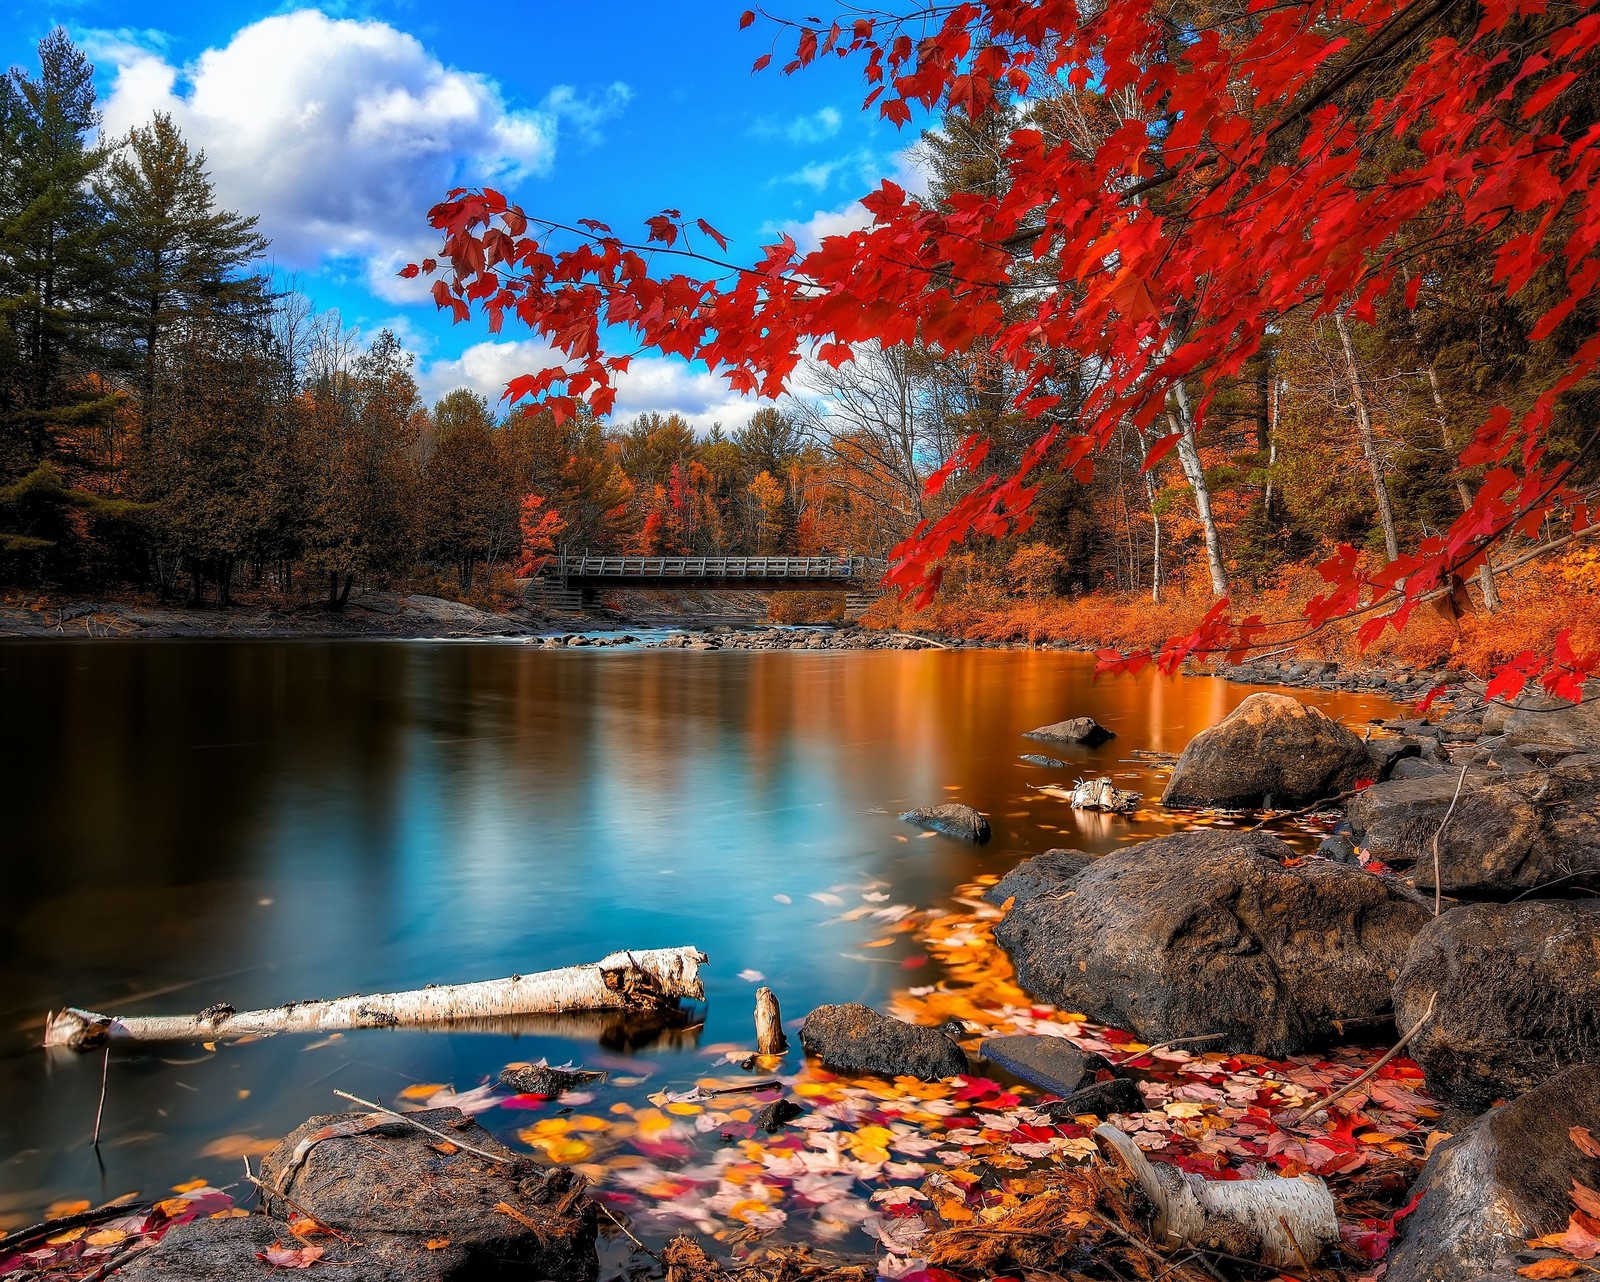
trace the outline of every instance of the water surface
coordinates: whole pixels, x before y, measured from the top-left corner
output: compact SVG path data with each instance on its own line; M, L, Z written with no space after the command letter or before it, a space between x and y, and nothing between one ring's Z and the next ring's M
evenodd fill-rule
M867 951L885 925L847 909L937 906L957 884L1054 845L1099 851L1170 830L1178 819L1153 806L1132 819L1075 812L1035 786L1101 772L1155 800L1164 780L1135 750L1175 752L1251 691L1219 680L1156 677L1092 682L1090 659L1056 652L815 652L543 651L514 643L122 642L12 643L0 648L0 1177L0 1229L31 1219L55 1199L158 1192L186 1177L231 1182L242 1169L220 1136L271 1138L338 1104L332 1089L388 1099L413 1082L473 1087L513 1060L580 1060L659 1087L693 1079L726 1045L748 1045L755 973L775 988L791 1018L826 1000L880 1003L898 987L936 979L909 939ZM378 1030L111 1057L101 1158L90 1147L102 1058L36 1050L44 1011L69 1003L114 1014L190 1012L221 1000L240 1007L487 978L594 960L615 949L687 944L709 953L708 1000L691 1029L659 1037L606 1020L534 1021L518 1034ZM989 814L996 836L981 850L908 828L897 812L941 800L964 800ZM1119 735L1099 750L1042 745L1018 736L1038 724L1086 713ZM1353 724L1389 710L1378 698L1306 695ZM1017 759L1029 751L1068 759L1067 770L1041 770Z

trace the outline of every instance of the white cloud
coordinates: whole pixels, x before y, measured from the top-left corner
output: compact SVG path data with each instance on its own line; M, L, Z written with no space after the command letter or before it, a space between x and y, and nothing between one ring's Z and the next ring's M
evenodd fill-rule
M914 196L926 196L928 189L928 174L921 168L914 145L888 155L867 151L860 151L834 161L809 165L774 181L809 185L820 194L840 174L853 179L856 189L863 192L877 188L885 176ZM871 218L855 199L831 209L817 209L808 218L767 225L766 234L786 233L794 237L803 253L815 249L825 236L844 234L869 226Z
M240 29L224 47L206 50L190 67L174 67L146 33L111 32L100 39L101 58L115 64L116 74L105 108L105 130L112 138L146 122L154 111L168 111L191 142L203 147L223 206L259 216L277 262L292 268L315 268L332 259L356 259L386 299L419 301L422 291L396 292L390 275L396 263L436 244L424 221L427 209L453 185L512 184L549 171L563 126L587 139L627 104L632 92L617 82L592 99L559 84L534 108L513 107L493 79L442 65L416 38L383 22L332 18L316 10L304 9L267 18Z
M815 144L832 138L840 132L843 124L843 115L834 107L823 107L815 112L798 116L782 124L768 119L759 120L751 127L750 132L755 137L774 138L781 137L796 145Z
M623 424L642 412L676 413L702 433L718 422L730 430L743 425L765 401L733 393L722 379L677 360L662 358L636 358L617 382L618 397L612 419ZM518 375L535 372L552 363L552 349L538 339L481 342L466 349L460 357L424 362L418 369L419 389L429 406L454 388L469 387L498 407L507 382Z
M826 236L842 235L871 226L871 214L857 201L852 201L842 207L831 210L817 210L808 219L784 222L776 230L793 238L802 254L815 250Z

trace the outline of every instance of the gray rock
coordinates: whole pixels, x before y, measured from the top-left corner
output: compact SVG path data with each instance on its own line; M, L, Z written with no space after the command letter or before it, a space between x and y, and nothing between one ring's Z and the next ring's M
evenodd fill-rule
M862 1004L822 1005L804 1019L799 1034L803 1048L834 1070L888 1076L911 1076L928 1082L967 1073L967 1059L960 1047L940 1030L912 1025L880 1014Z
M1424 1070L1430 1091L1448 1102L1477 1111L1536 1087L1576 1063L1600 1064L1600 903L1533 900L1506 905L1476 904L1453 908L1420 930L1393 989L1397 1025L1408 1028L1423 1017L1431 995L1437 993L1434 1013L1410 1045L1410 1053Z
M1074 743L1089 747L1098 746L1115 737L1115 733L1098 724L1093 718L1085 716L1073 718L1037 728L1025 733L1024 737L1054 742Z
M1184 807L1214 806L1236 808L1261 807L1269 797L1275 806L1299 806L1350 789L1358 779L1372 777L1374 767L1363 740L1319 710L1282 694L1263 692L1249 696L1224 721L1196 736L1181 754L1161 801L1166 805Z
M1419 758L1406 758L1396 763L1389 777L1392 780L1404 780L1436 778L1446 774L1455 775L1449 763Z
M1532 744L1565 746L1569 752L1600 752L1600 683L1592 682L1584 689L1584 698L1589 701L1577 705L1539 695L1528 695L1518 700L1516 708L1508 710L1493 709L1496 725L1512 745Z
M1002 907L1010 898L1021 904L1043 894L1061 889L1094 861L1094 856L1076 850L1056 848L1020 862L982 896L988 902Z
M1421 739L1396 737L1368 741L1367 746L1368 754L1372 761L1374 772L1373 778L1380 781L1390 778L1396 765L1404 759L1420 759L1424 753Z
M1355 844L1347 833L1335 833L1324 839L1318 846L1316 854L1323 859L1350 865L1359 865L1361 861Z
M901 819L939 832L947 836L976 843L988 842L992 834L987 820L975 808L959 803L947 803L930 807L923 807L900 814Z
M1065 768L1067 763L1056 758L1038 754L1023 754L1019 756L1019 760L1031 765L1050 768Z
M1414 936L1430 916L1427 907L1393 880L1322 860L1285 868L1291 849L1270 834L1211 830L1175 834L1107 854L1076 876L1061 894L1016 903L996 929L996 938L1015 964L1020 984L1035 996L1136 1034L1147 1043L1214 1033L1225 1035L1213 1048L1279 1056L1298 1053L1331 1037L1335 1020L1380 1016L1389 1009L1391 984Z
M1414 1188L1422 1197L1403 1225L1385 1274L1386 1282L1447 1282L1516 1272L1513 1257L1524 1250L1527 1239L1562 1230L1571 1212L1572 1181L1600 1188L1600 1160L1584 1156L1568 1134L1572 1126L1594 1126L1600 1115L1600 1067L1575 1067L1484 1117L1437 1146Z
M1068 1096L1084 1084L1087 1077L1092 1084L1097 1070L1111 1068L1099 1055L1086 1055L1064 1038L1032 1035L1014 1035L986 1039L980 1044L979 1055L1021 1080L1060 1096Z
M1371 856L1395 867L1410 869L1410 877L1420 888L1433 889L1433 840L1438 832L1440 879L1444 893L1488 897L1521 893L1556 884L1565 891L1600 882L1600 765L1578 758L1549 769L1510 774L1480 770L1469 773L1448 824L1439 832L1462 778L1457 768L1433 777L1395 780L1366 789L1350 801L1345 815L1360 847Z
M1091 1114L1103 1117L1119 1113L1142 1112L1146 1106L1144 1099L1135 1082L1128 1078L1113 1077L1081 1088L1065 1098L1043 1104L1040 1110L1054 1117L1068 1117Z

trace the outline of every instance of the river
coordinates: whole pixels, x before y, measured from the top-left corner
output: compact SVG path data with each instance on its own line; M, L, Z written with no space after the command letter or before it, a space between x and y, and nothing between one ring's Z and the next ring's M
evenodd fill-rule
M1176 752L1251 691L1219 680L1144 676L1094 682L1089 658L1048 651L787 653L541 650L496 642L13 642L0 648L0 870L0 1230L31 1220L57 1200L154 1193L186 1179L237 1180L238 1152L338 1106L333 1089L387 1099L420 1082L471 1089L513 1060L571 1060L607 1068L638 1091L691 1082L723 1047L749 1044L753 987L773 985L791 1019L828 1000L882 1003L898 988L939 978L909 935L882 939L895 908L939 906L958 884L1054 845L1104 852L1182 822L1156 807L1162 773L1133 751ZM70 1004L117 1014L192 1011L223 1000L237 1007L501 976L596 959L614 949L686 944L710 954L703 1026L653 1039L586 1020L513 1032L370 1031L110 1057L101 1150L90 1147L103 1060L36 1049L45 1010ZM1093 771L1146 794L1151 805L1132 818L1077 813L1035 787ZM995 839L981 850L908 827L897 812L941 800L964 800L991 815ZM1056 748L1019 737L1036 724L1091 715L1119 736L1099 750ZM1303 694L1353 725L1391 709L1377 697ZM1069 759L1067 769L1041 769L1018 760L1031 750ZM513 1142L518 1117L482 1121ZM627 1093L615 1080L593 1107Z

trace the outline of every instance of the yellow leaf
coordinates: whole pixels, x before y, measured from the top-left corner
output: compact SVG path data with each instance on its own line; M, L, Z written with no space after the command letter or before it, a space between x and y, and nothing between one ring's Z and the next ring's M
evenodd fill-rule
M947 1222L954 1223L965 1223L974 1220L974 1212L963 1203L952 1199L937 1205L938 1214Z
M184 1183L172 1186L174 1192L182 1194L196 1190L207 1186L207 1181L197 1178Z
M410 1099L425 1100L440 1092L450 1089L447 1085L422 1083L408 1086L402 1089L399 1093L401 1099Z
M442 1249L450 1244L451 1239L447 1236L427 1239L424 1244L426 1249L431 1251Z
M238 1160L246 1156L259 1156L270 1152L277 1147L278 1140L272 1139L263 1139L241 1134L234 1134L221 1137L206 1145L201 1151L200 1156L205 1157Z
M241 1207L230 1207L213 1213L207 1218L216 1219L247 1218L250 1212Z
M865 948L880 948L889 946L896 942L892 936L882 938L868 942L861 946Z
M89 1246L105 1246L117 1244L124 1240L128 1236L124 1230L110 1228L106 1228L89 1235L84 1239Z
M47 1239L49 1245L62 1245L72 1243L84 1235L86 1231L85 1227L79 1226Z
M1518 1275L1533 1279L1562 1279L1571 1277L1583 1270L1584 1266L1576 1260L1552 1258L1537 1261L1518 1269Z

